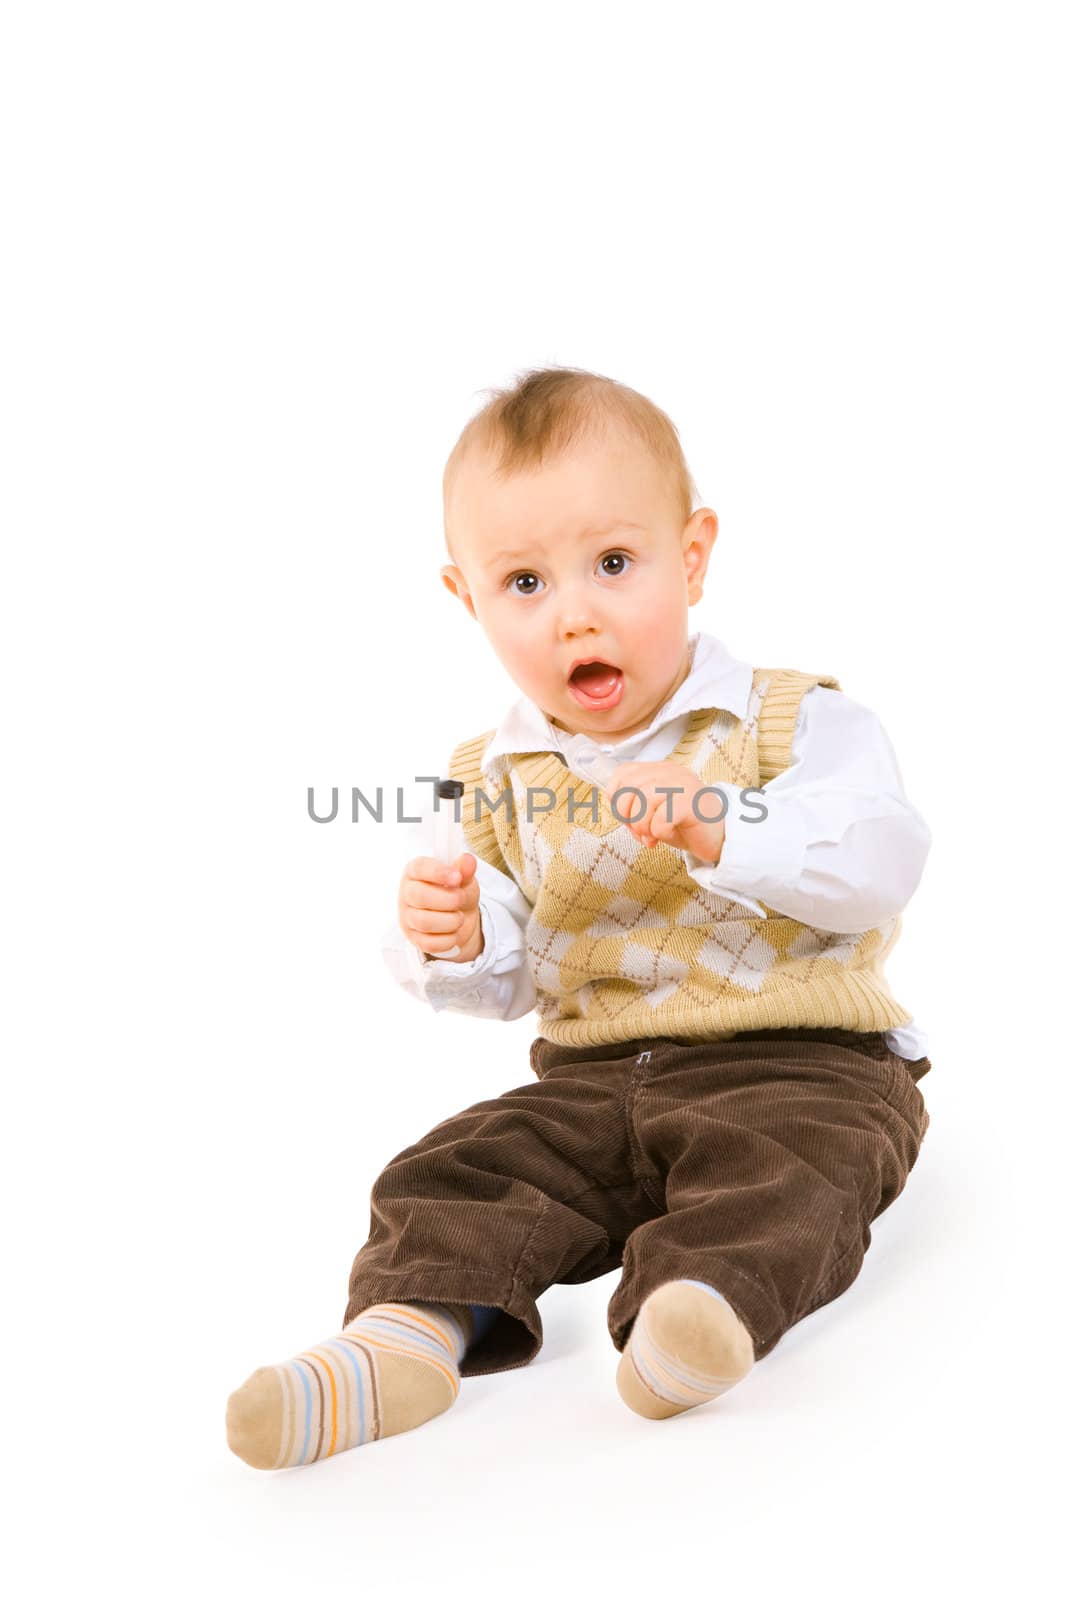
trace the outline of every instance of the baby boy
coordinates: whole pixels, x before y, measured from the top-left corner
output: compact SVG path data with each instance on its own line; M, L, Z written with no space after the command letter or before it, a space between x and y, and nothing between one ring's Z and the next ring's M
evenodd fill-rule
M596 374L561 368L533 372L493 396L463 431L445 467L446 587L465 605L523 695L497 727L453 748L446 770L460 785L464 852L451 862L422 854L406 865L386 957L399 982L430 1004L506 1020L537 1010L531 1081L448 1118L389 1162L372 1187L370 1235L354 1261L342 1331L286 1362L258 1369L229 1399L229 1446L256 1468L294 1467L419 1425L452 1405L463 1377L526 1365L542 1345L538 1295L622 1267L607 1313L621 1399L644 1418L664 1419L709 1402L739 1383L792 1325L842 1293L859 1273L875 1218L901 1193L930 1121L917 1082L930 1068L922 1034L891 992L883 968L929 850L929 831L904 794L894 753L875 714L845 696L834 676L745 665L708 633L688 634L687 610L700 599L718 520L698 499L673 423L645 396Z

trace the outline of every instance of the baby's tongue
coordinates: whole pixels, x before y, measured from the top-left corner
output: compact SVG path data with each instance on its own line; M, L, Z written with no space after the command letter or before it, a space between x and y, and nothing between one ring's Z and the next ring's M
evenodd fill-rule
M618 669L604 663L596 662L576 669L572 676L572 681L586 693L594 697L603 697L609 694L616 685L619 675Z

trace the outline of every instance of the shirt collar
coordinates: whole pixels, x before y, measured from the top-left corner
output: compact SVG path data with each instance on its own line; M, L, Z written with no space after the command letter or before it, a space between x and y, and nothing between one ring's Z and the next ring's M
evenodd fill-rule
M647 740L662 725L690 712L707 708L723 709L741 718L747 710L753 678L753 667L733 657L722 642L707 632L699 631L689 635L690 670L680 687L644 729L617 744L623 748L634 742ZM482 773L490 776L492 765L509 755L542 751L564 753L563 740L574 737L557 728L528 696L523 695L511 706L486 747L482 760Z

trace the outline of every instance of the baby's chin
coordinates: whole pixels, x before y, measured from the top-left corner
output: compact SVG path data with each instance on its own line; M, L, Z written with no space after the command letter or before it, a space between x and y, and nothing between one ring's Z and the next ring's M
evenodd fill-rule
M615 742L624 737L633 718L629 711L615 717L591 715L584 716L576 706L571 714L545 711L546 720L562 732L583 735L606 742Z

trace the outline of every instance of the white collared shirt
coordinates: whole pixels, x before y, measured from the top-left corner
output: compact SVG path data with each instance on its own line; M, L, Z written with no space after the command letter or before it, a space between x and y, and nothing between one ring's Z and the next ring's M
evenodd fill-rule
M893 747L875 714L841 692L816 685L801 700L791 753L792 764L762 789L767 814L756 824L746 820L739 785L716 783L727 799L726 833L719 863L703 863L689 851L681 852L691 877L705 888L765 917L764 904L817 930L861 933L897 916L917 888L932 839L927 824L906 798ZM753 667L734 658L716 637L701 631L689 636L691 672L646 728L612 745L559 729L526 695L518 699L498 726L482 758L485 775L498 779L511 756L522 751L558 751L571 771L601 786L621 762L664 760L682 739L690 711L714 707L744 717L752 688ZM405 990L434 1007L503 1020L518 1018L535 1007L535 986L526 961L525 928L532 907L511 877L479 858L476 866L485 947L476 960L464 963L428 958L405 938L395 918L384 931L381 953L392 976ZM426 793L417 821L403 823L403 861L434 852L432 841L433 799ZM885 1035L890 1048L907 1060L928 1054L926 1034L914 1021ZM437 771L447 775L447 757Z

